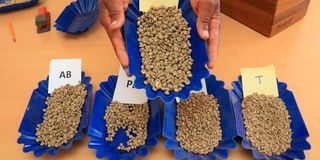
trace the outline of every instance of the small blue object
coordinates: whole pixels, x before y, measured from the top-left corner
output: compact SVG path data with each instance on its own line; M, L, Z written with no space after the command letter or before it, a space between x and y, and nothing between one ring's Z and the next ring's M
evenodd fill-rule
M100 89L96 92L92 111L90 125L89 123L88 136L91 138L88 147L92 149L96 149L96 158L102 158L106 157L110 160L134 160L137 156L144 157L148 154L148 147L154 146L158 143L157 136L160 132L160 100L158 99L153 100L149 101L150 112L149 120L147 125L148 135L145 146L138 147L138 148L129 152L118 150L117 147L120 143L126 144L129 139L126 134L124 129L119 129L112 142L106 141L107 133L106 123L104 119L105 111L107 107L112 101L115 88L117 81L118 76L110 76L107 81L100 83Z
M238 81L234 81L232 84L233 88L231 92L232 101L233 103L236 122L237 133L242 139L242 146L246 149L251 150L255 159L258 160L264 159L269 160L282 160L301 159L305 159L304 150L312 149L310 145L306 140L309 135L306 127L293 94L291 91L287 90L287 84L282 82L277 82L279 94L279 98L284 102L291 118L291 124L290 126L292 130L292 140L290 148L285 152L278 156L269 156L265 154L258 152L256 148L253 147L246 137L246 133L243 120L242 109L243 92L242 87L242 79L239 75Z
M163 132L163 136L167 138L165 145L166 148L170 150L174 150L175 155L176 159L183 160L181 159L194 160L208 160L223 159L227 159L228 155L228 150L236 148L236 143L234 139L237 136L235 126L235 121L228 90L224 89L224 82L216 80L216 78L214 75L210 75L206 80L207 91L209 95L213 95L218 100L220 115L221 121L220 119L220 124L222 132L222 139L217 147L211 152L205 155L191 153L180 147L179 143L176 139L176 129L177 131L176 122L176 115L177 113L176 108L176 103L175 101L165 105L164 117Z
M194 61L191 71L193 76L189 80L191 81L190 85L186 85L180 92L171 91L169 95L165 95L163 90L153 91L151 85L144 85L145 76L141 72L142 58L139 49L138 37L137 32L138 27L137 24L137 18L143 14L139 10L139 0L133 0L133 3L129 5L128 9L126 13L126 17L124 27L124 31L126 47L129 59L129 73L136 77L134 84L135 87L139 89L144 88L149 99L154 99L159 96L165 103L169 103L173 101L175 97L179 97L180 99L184 100L188 99L190 95L190 91L194 90L198 91L202 89L201 79L205 78L209 76L209 71L205 66L208 61L208 58L206 44L199 36L196 28L196 24L197 18L190 5L190 0L180 0L178 5L182 10L183 17L188 21L188 25L191 29L191 37L190 39L192 52L191 55Z
M48 76L47 80L43 80L38 83L38 88L34 90L31 97L23 118L19 128L19 131L21 134L17 141L20 144L24 144L23 150L25 153L28 152L33 151L35 156L38 157L47 152L51 156L56 155L59 150L64 149L68 149L72 147L73 142L81 139L84 135L84 129L88 127L90 108L90 102L92 90L92 86L90 83L91 77L85 76L85 72L82 72L82 78L81 82L86 85L87 95L85 99L84 105L82 108L82 114L80 122L78 128L77 132L74 136L68 143L57 148L55 147L40 146L40 143L36 141L36 132L37 124L42 123L44 114L43 109L47 108L47 105L45 103L47 97L49 96L48 91Z
M16 10L26 8L31 7L38 3L38 0L30 0L28 1L26 0L26 2L22 2L18 3L18 2L13 4L7 5L2 7L0 6L0 12L7 12ZM0 5L2 4L8 3L9 2L13 0L0 0Z
M97 19L99 10L98 9L98 0L77 0L76 2L72 2L70 5L65 8L56 21L54 26L57 30L68 33L75 34L81 33L86 31L93 25L96 20Z

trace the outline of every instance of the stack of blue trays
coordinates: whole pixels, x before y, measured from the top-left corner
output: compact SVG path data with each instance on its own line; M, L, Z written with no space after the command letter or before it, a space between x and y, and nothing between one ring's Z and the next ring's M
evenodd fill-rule
M57 30L68 33L74 34L81 33L86 31L93 25L96 20L98 16L99 11L98 8L98 1L96 0L77 0L76 2L72 2L70 5L65 8L56 21L54 26Z

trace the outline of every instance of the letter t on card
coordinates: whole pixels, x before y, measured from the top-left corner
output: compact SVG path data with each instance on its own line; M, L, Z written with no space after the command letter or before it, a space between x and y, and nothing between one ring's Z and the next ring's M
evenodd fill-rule
M273 65L269 65L271 66L256 68L241 68L242 81L243 91L243 97L245 97L254 93L269 95L274 95L272 96L278 97L278 89L276 77L275 68Z

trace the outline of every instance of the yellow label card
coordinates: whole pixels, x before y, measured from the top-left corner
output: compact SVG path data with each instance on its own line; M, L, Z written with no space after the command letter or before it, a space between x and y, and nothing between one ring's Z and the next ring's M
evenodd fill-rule
M254 93L269 95L272 95L278 97L278 90L276 78L275 67L272 65L269 66L257 68L241 68L242 81L243 89L243 96L245 97Z
M178 4L178 0L140 0L139 5L140 11L148 11L152 6L154 7L158 7L162 5L168 7L172 6L176 6L177 8Z

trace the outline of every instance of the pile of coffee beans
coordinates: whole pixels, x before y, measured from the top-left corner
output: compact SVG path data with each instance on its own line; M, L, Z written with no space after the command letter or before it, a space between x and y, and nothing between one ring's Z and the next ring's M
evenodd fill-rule
M181 91L184 86L190 84L189 78L192 77L191 68L193 64L193 60L191 56L191 52L190 33L191 29L186 20L182 15L181 9L177 9L176 7L163 7L152 8L148 11L138 18L138 31L137 31L140 50L142 59L141 72L145 77L145 85L150 84L154 91L162 90L167 96L172 91L177 92Z
M213 151L215 147L219 146L219 143L222 138L222 133L220 125L220 116L219 105L217 101L213 95L207 95L203 93L192 93L190 97L187 101L182 101L177 104L177 109L176 124L177 128L176 133L176 138L182 148L183 148L190 152L197 154L206 154Z
M82 109L87 93L85 84L79 84L75 86L66 85L54 90L51 95L47 98L46 102L47 108L43 110L44 112L43 122L37 125L36 132L37 137L36 141L40 143L41 146L45 145L49 147L59 147L64 144L68 143L74 136L77 132L78 127L82 114Z
M140 104L127 104L116 102L112 102L106 109L104 118L106 122L107 132L108 136L106 137L106 141L113 141L115 135L120 128L125 129L126 134L129 138L126 144L120 143L117 149L129 152L130 151L144 145L147 138L148 134L147 126L149 117L149 108L148 103Z
M242 104L242 111L244 120L244 124L246 131L246 137L251 143L260 153L264 153L270 156L275 155L279 155L289 149L292 139L292 131L290 127L291 121L289 113L284 103L281 99L277 97L254 93L244 98Z

